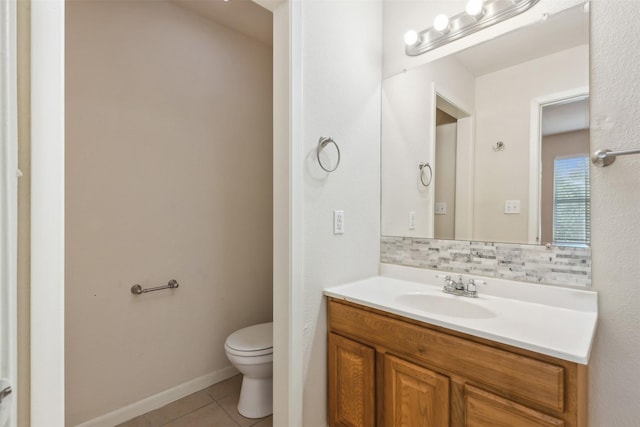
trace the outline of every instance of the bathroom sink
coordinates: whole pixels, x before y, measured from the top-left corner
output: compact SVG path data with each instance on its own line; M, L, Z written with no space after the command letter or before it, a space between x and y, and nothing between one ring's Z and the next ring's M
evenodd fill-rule
M491 318L497 316L494 312L480 305L461 299L462 297L454 297L417 293L403 294L395 297L395 302L411 308L434 314L456 317L471 318Z

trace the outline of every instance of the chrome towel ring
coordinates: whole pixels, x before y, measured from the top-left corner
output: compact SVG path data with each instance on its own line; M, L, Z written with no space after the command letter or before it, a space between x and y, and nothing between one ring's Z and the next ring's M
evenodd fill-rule
M328 172L332 172L336 170L340 164L341 156L340 150L336 142L330 137L320 137L316 150L316 154L318 162L320 166L324 171ZM331 169L324 166L321 160L320 154L328 144L333 144L336 149L338 157L335 166Z
M431 184L433 176L432 168L428 162L423 162L419 163L420 176L420 180L423 186L427 187ZM425 169L427 169L427 167L429 171L429 175L428 182L425 183Z

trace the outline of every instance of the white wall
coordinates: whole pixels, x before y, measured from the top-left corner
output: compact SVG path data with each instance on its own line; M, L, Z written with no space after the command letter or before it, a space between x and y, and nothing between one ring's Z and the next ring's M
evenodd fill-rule
M376 1L356 2L307 1L302 3L302 102L300 112L302 135L293 139L293 144L303 148L301 157L294 157L292 162L303 165L304 192L303 217L304 366L303 427L327 426L326 307L322 291L326 287L377 274L379 255L379 223L380 131L381 3ZM329 174L322 172L315 159L315 149L320 136L332 136L339 145L342 153L342 162L335 172ZM345 235L333 235L333 212L336 208L345 211Z
M590 364L590 427L622 426L637 426L640 419L640 320L640 225L638 218L640 206L640 155L619 157L614 164L605 168L591 169L593 286L599 293L599 324ZM622 150L640 148L640 101L640 82L637 71L640 66L640 3L633 1L591 1L592 24L591 33L591 152L600 149Z
M76 425L194 379L232 374L223 346L226 336L238 328L272 319L272 69L271 48L164 1L117 2L87 1L67 3L66 204L66 425ZM128 289L137 282L144 287L163 285L171 278L178 279L180 289L135 296Z
M474 202L474 240L523 243L528 243L530 126L531 116L531 99L589 85L589 57L588 46L583 45L530 61L476 78L475 108L476 106ZM504 200L520 200L521 214L504 214ZM506 147L504 151L494 152L491 147L498 141L503 141Z

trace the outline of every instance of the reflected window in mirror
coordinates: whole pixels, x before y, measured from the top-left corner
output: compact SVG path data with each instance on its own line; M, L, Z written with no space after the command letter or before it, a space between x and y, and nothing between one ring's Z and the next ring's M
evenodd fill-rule
M589 116L588 97L581 96L542 106L541 120L541 189L540 236L543 243L551 243L558 246L588 246L590 239L590 210L589 143Z
M552 240L554 245L569 246L588 246L590 239L590 212L589 155L579 154L566 157L558 157L554 159L553 211Z

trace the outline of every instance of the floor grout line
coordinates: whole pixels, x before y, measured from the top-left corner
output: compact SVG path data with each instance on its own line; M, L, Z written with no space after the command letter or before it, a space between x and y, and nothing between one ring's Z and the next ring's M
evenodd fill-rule
M237 418L243 415L236 413L229 413L234 409L232 404L227 410L221 401L238 397L240 393L240 387L228 384L223 386L224 388L215 390L211 388L216 384L205 388L154 410L141 415L141 416L120 425L120 427L140 427L139 421L145 421L145 427L150 426L162 427L175 422L179 423L181 419L190 415L197 411L201 410L215 404L217 408L216 411L220 408L222 413L235 427L241 427L246 424L248 427L252 427L262 422L270 416L257 419L247 419L247 422L238 421ZM153 412L161 409L167 406L188 398L197 393L201 393L209 399L210 401L203 405L192 409L176 417L171 413L166 414L170 419L164 421L160 424L154 424L150 416ZM227 391L216 399L213 395L214 392ZM195 425L192 427L200 427Z

